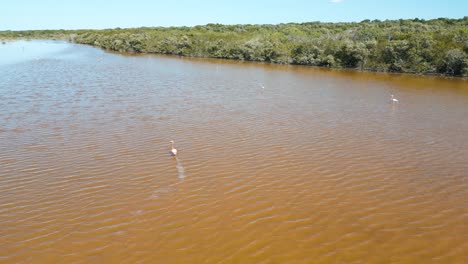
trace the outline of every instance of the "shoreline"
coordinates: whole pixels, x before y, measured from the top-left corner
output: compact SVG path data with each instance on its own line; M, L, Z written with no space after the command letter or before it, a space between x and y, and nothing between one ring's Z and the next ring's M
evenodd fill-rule
M466 27L468 23L468 16L458 19L439 18L430 20L410 19L386 20L364 20L360 22L343 22L331 23L317 22L266 24L240 24L236 25L210 24L187 27L153 27L68 30L44 30L0 31L0 39L40 39L63 40L118 52L152 54L167 54L187 57L210 58L278 64L299 65L337 69L348 69L356 71L402 73L417 75L430 75L468 77L468 47L466 43Z
M61 41L100 49L106 52L121 55L134 56L143 55L150 55L165 56L184 59L205 59L235 62L257 63L260 64L277 65L292 66L307 67L324 70L329 69L329 70L346 71L358 73L360 72L365 73L372 73L396 75L424 76L428 77L430 76L435 77L459 79L466 80L468 81L468 76L454 75L438 73L429 73L407 72L401 72L380 70L376 70L369 68L360 69L358 68L330 67L304 64L282 63L267 61L233 59L225 58L201 56L187 56L182 54L160 53L152 52L120 51L108 49L90 44L75 42L71 41L66 38L56 38L52 39L42 38L16 38L14 39L0 39L0 44L7 44L8 42L21 41Z

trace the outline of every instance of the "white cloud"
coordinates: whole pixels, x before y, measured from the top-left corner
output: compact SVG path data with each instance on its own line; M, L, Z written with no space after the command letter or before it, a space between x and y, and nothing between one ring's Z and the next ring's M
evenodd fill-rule
M344 1L345 0L329 0L330 3L340 3Z

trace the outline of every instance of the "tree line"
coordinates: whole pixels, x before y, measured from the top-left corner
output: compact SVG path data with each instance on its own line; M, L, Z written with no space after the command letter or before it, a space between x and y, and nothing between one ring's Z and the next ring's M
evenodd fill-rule
M205 57L289 64L293 64L378 71L429 74L440 74L468 77L468 16L460 19L451 19L443 18L428 20L417 19L384 20L368 20L350 23L323 23L319 22L254 25L232 25L212 24L190 27L147 27L123 29L119 28L99 30L43 30L21 31L0 31L0 39L62 39L120 52L151 53L170 54L193 57Z

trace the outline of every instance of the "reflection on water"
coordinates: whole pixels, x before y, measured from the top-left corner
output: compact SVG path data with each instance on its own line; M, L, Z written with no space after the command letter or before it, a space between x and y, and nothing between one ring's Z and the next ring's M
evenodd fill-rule
M0 45L0 53L2 57L0 61L0 66L5 66L10 64L24 62L33 60L38 61L47 58L51 58L54 54L58 54L63 51L71 47L67 43L54 41L17 41L15 42L5 42L5 44Z
M180 179L184 179L185 177L185 170L179 158L177 157L175 157L176 162L176 166L178 174L178 178Z
M0 205L0 260L9 263L137 262L186 263L465 263L466 227L468 112L468 88L466 80L425 76L367 73L278 65L144 55L125 56L69 43L32 41L8 43L0 47ZM167 154L167 141L175 137L183 151L176 159ZM22 45L25 50L44 51L36 61L34 54L22 60ZM390 103L391 93L401 101L397 104Z

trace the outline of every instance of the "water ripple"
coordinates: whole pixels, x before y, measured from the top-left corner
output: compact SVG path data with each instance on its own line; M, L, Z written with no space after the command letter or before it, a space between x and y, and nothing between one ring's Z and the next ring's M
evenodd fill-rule
M33 61L19 62L2 68L0 97L0 188L0 241L7 241L0 250L0 260L13 263L100 262L151 263L156 259L166 263L256 263L361 262L463 263L464 256L467 183L466 123L468 94L465 90L452 88L467 84L460 80L412 77L405 83L395 76L328 71L298 67L184 59L161 56L130 56L107 53L84 46L64 44L70 48ZM168 155L169 139L176 139L180 153L177 158ZM386 104L390 91L405 99L396 107ZM259 81L267 88L259 92Z

